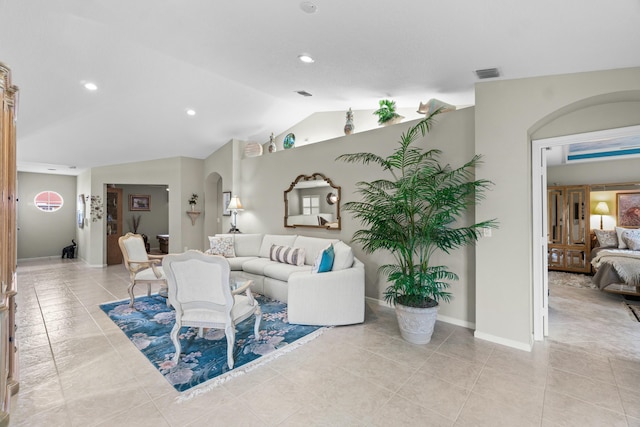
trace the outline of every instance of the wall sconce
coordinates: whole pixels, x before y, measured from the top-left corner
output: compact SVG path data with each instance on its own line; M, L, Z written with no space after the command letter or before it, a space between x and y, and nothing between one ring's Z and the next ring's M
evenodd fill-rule
M599 215L601 216L600 221L600 228L602 231L603 227L603 215L608 215L610 212L609 207L607 203L603 201L600 201L596 206L593 212L594 214Z
M232 212L233 216L233 220L231 228L228 233L241 233L237 226L237 215L238 211L244 210L241 202L238 196L233 196L228 204L227 209Z

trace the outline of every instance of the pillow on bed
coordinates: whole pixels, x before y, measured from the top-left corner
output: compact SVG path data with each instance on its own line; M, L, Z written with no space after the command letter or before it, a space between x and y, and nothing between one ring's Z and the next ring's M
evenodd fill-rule
M606 248L617 248L619 243L618 242L618 238L617 234L615 230L603 230L595 229L594 231L597 238L598 243L599 247Z
M628 248L632 250L636 251L640 250L640 229L633 229L624 231L622 235L625 242Z
M617 234L618 240L618 248L621 249L626 249L628 248L622 236L625 231L627 231L627 229L620 227L615 227L615 230Z

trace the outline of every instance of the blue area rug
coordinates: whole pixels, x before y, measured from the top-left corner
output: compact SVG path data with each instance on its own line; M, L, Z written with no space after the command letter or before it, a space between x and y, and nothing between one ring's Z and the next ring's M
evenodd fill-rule
M129 308L129 300L101 304L100 308L114 321L133 343L174 387L178 391L183 392L198 386L195 394L216 386L238 374L245 372L317 336L322 331L322 327L314 326L292 325L287 322L287 304L256 295L262 311L262 320L260 326L260 335L257 340L253 333L255 318L252 316L236 326L236 336L234 352L235 365L233 370L229 370L227 363L227 344L224 331L211 329L205 331L203 338L197 336L197 328L182 327L179 335L182 346L182 355L177 365L172 360L175 353L175 348L170 338L170 332L175 323L175 310L166 306L166 299L156 295L136 297L134 308Z

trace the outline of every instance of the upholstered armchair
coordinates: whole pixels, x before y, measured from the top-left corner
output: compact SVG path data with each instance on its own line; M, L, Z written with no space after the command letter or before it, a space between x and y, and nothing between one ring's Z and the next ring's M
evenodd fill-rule
M138 284L147 284L147 295L151 295L151 285L156 284L160 285L159 295L167 297L167 284L165 275L161 265L163 256L147 255L145 244L141 235L130 233L130 232L118 239L119 246L122 252L124 264L130 275L130 283L128 289L130 297L130 307L133 307L135 299L134 292L134 287Z
M175 310L175 325L170 334L176 350L173 360L177 363L180 357L181 349L179 334L181 327L187 326L200 328L198 336L202 337L204 328L224 329L227 342L227 362L230 370L234 365L233 351L235 343L235 325L255 314L254 335L259 338L259 327L261 319L261 308L251 293L251 280L244 282L241 287L232 291L230 283L230 268L228 262L223 257L207 255L199 251L191 250L181 254L165 256L163 264L168 284L168 300Z

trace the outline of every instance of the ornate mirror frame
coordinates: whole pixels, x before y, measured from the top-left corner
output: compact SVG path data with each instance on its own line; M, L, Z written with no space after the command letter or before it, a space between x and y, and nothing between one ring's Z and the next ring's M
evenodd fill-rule
M320 173L314 173L311 175L299 175L284 192L284 226L288 228L306 227L309 228L319 228L333 230L341 230L340 204L341 198L341 187L334 184L331 179ZM308 188L319 188L318 195L321 206L325 205L335 210L327 213L320 212L316 216L318 219L318 223L299 223L299 218L303 215L290 215L289 207L290 203L289 200L294 191ZM325 181L316 186L308 185L318 181ZM330 217L329 219L321 218L323 216L333 215L335 212L335 217ZM314 215L308 215L310 220ZM319 223L324 220L323 226Z

